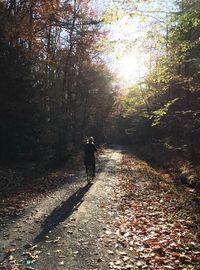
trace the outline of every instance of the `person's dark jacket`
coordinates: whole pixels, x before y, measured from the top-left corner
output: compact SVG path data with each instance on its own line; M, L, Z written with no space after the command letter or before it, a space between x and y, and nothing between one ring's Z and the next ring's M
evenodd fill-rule
M97 152L97 150L94 144L92 143L87 143L86 145L85 143L84 150L84 161L85 165L95 162L95 152Z

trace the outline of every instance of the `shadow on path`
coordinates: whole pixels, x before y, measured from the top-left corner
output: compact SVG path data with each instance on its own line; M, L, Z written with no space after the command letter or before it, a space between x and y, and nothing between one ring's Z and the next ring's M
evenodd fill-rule
M78 207L82 203L82 199L91 186L91 184L87 184L86 186L81 188L77 191L65 201L64 201L50 213L50 215L46 218L41 226L42 230L39 235L38 234L34 240L34 243L37 243L43 240L50 230L54 229L60 222L62 222L68 218Z

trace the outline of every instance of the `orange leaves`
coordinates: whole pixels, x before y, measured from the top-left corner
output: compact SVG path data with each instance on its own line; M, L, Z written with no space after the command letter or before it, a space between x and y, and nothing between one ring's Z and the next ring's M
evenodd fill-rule
M181 256L181 254L179 253L174 252L170 254L172 255L171 256L176 258L180 258Z
M154 180L153 174L153 170L147 168L148 174L145 173L145 167L143 162L140 167L138 160L133 162L129 157L123 160L121 165L122 167L120 178L121 182L117 192L121 195L121 199L118 195L118 205L120 218L114 223L119 233L119 242L125 250L129 249L134 251L139 259L138 264L147 265L153 269L184 269L187 263L188 269L200 269L200 243L197 237L197 228L195 224L195 220L186 208L181 195L177 192L172 192L173 188L162 188L162 183L158 185L151 184ZM155 178L159 176L155 173ZM134 163L134 166L130 166Z
M140 222L136 220L132 220L134 221L131 221L131 225L136 226L140 225Z
M116 226L119 227L125 223L125 220L123 219L121 220L117 220L115 223Z
M134 189L134 185L131 183L122 183L122 188L127 191L130 192L132 192Z

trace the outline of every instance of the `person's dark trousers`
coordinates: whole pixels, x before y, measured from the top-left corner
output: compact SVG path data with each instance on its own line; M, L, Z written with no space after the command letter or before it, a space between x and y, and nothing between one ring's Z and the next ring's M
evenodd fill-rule
M85 159L84 162L86 170L86 173L88 173L88 169L90 165L91 166L92 164L93 176L94 178L95 176L96 167L95 164L95 159L89 160Z
M95 177L95 166L96 168L95 163L95 159L93 162L93 177Z

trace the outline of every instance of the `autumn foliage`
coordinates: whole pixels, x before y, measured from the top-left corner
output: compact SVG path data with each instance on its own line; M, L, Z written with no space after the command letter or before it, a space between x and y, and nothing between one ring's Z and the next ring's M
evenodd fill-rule
M145 163L130 155L127 155L123 158L119 172L119 186L115 190L115 199L111 206L112 210L117 209L115 212L115 224L109 226L106 232L107 236L112 239L112 245L115 247L116 255L112 261L112 253L111 256L110 269L171 269L199 269L200 261L200 249L198 233L198 224L199 220L196 214L195 191L189 188L186 190L175 185L170 177L157 172Z
M25 159L30 160L45 160L46 164L64 161L75 150L79 148L84 137L93 134L99 144L105 136L105 121L112 105L113 90L111 84L111 76L99 55L101 49L98 43L99 37L104 35L92 2L88 1L46 1L41 0L21 1L10 1L1 1L0 6L0 82L2 86L1 93L1 137L0 142L2 151L0 158L2 162L7 162Z

